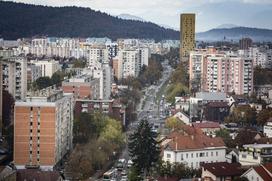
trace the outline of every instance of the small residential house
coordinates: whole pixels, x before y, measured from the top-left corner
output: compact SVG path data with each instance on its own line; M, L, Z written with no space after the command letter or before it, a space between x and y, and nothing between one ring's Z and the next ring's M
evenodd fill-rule
M231 181L236 178L240 177L244 172L245 170L242 169L240 164L238 163L216 162L218 163L206 163L202 164L202 172L201 177L203 181Z

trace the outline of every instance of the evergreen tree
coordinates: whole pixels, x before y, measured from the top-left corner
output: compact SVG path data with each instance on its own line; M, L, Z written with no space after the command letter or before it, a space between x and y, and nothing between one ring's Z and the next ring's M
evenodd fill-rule
M152 131L151 127L148 122L149 121L143 120L142 120L136 130L133 134L129 136L129 141L128 146L130 155L132 158L134 167L140 172L144 174L144 179L150 170L155 164L158 160L159 159L160 149L158 141L156 139L157 135L156 133Z

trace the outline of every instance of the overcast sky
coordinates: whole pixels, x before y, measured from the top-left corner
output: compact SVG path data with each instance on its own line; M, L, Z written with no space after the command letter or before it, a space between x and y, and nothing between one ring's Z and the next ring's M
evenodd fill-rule
M148 21L151 21L158 24L163 24L178 29L179 25L179 13L192 12L197 14L197 31L205 31L223 24L233 24L241 26L268 28L272 29L271 17L272 15L272 0L14 0L12 1L33 4L56 6L74 6L87 7L114 15L118 15L124 13L138 16Z

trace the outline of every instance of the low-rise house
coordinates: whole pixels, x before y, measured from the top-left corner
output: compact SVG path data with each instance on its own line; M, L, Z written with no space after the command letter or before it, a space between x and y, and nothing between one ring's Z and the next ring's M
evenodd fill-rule
M231 150L227 150L226 158L226 162L231 163L235 163L239 162L239 151L237 149L233 149Z
M194 128L189 126L184 126L184 129L174 131L168 135L162 146L163 158L164 161L168 161L171 163L176 163L176 162L185 164L187 166L195 169L200 168L201 163L224 162L226 161L226 146L221 138L214 138L207 136L199 129Z
M201 177L203 181L230 181L241 176L244 172L244 171L239 163L231 163L223 162L220 162L216 163L205 163L201 165L202 169L202 172Z
M264 135L269 138L272 138L272 118L270 118L264 126L263 131Z
M176 118L177 118L185 124L188 125L190 124L190 119L188 115L181 111L176 112L173 116Z
M252 103L250 105L251 108L255 108L257 113L260 113L258 112L262 111L263 107L262 104Z
M226 93L220 92L197 92L195 96L196 97L190 97L190 117L192 121L198 121L203 120L205 111L204 110L207 104L214 102L226 102L227 100Z
M175 97L175 109L178 110L182 110L183 112L187 112L189 111L190 103L190 98L188 97Z
M122 122L123 125L127 124L126 123L126 109L124 105L122 104L117 100L112 99L108 100L97 100L81 99L77 99L75 105L75 116L79 116L80 114L84 112L87 113L100 112L108 115Z
M205 105L204 106L204 119L208 121L219 122L223 122L226 116L227 117L229 114L229 107L227 102L210 102Z
M245 172L241 177L245 177L246 178L250 181L271 181L272 179L272 163L265 163L267 164L262 164L258 166L252 167Z
M239 161L243 166L250 165L258 165L264 163L271 162L272 160L272 144L250 144L248 145L244 145L242 149L240 149L239 154Z
M221 128L219 123L215 122L195 122L197 123L193 123L193 127L201 129L203 132L204 133L208 135L215 135L215 132L220 130Z

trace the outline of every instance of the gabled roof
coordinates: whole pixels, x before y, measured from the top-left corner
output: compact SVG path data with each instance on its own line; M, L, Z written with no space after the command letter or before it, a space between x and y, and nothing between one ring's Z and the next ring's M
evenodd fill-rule
M257 166L259 167L253 167L253 168L264 181L271 181L272 179L272 178L268 172L261 166Z
M160 177L156 180L159 181L177 181L180 180L176 177Z
M181 130L172 132L171 134L167 137L172 139L168 142L165 147L171 150L186 150L199 149L203 149L211 147L225 147L225 145L222 139L218 137L214 138L205 135L198 129L188 126L183 126L188 130Z
M245 172L242 176L244 176L248 174L251 170L253 170L265 181L271 181L272 179L272 163L268 163L261 165L253 167L252 167Z
M219 162L215 163L206 163L202 164L202 167L206 170L207 170L217 177L228 176L241 176L244 172L245 170L242 169L240 164L238 163L232 163L222 162Z
M202 129L205 128L220 128L220 124L217 122L203 122L199 123L193 123L193 127Z

